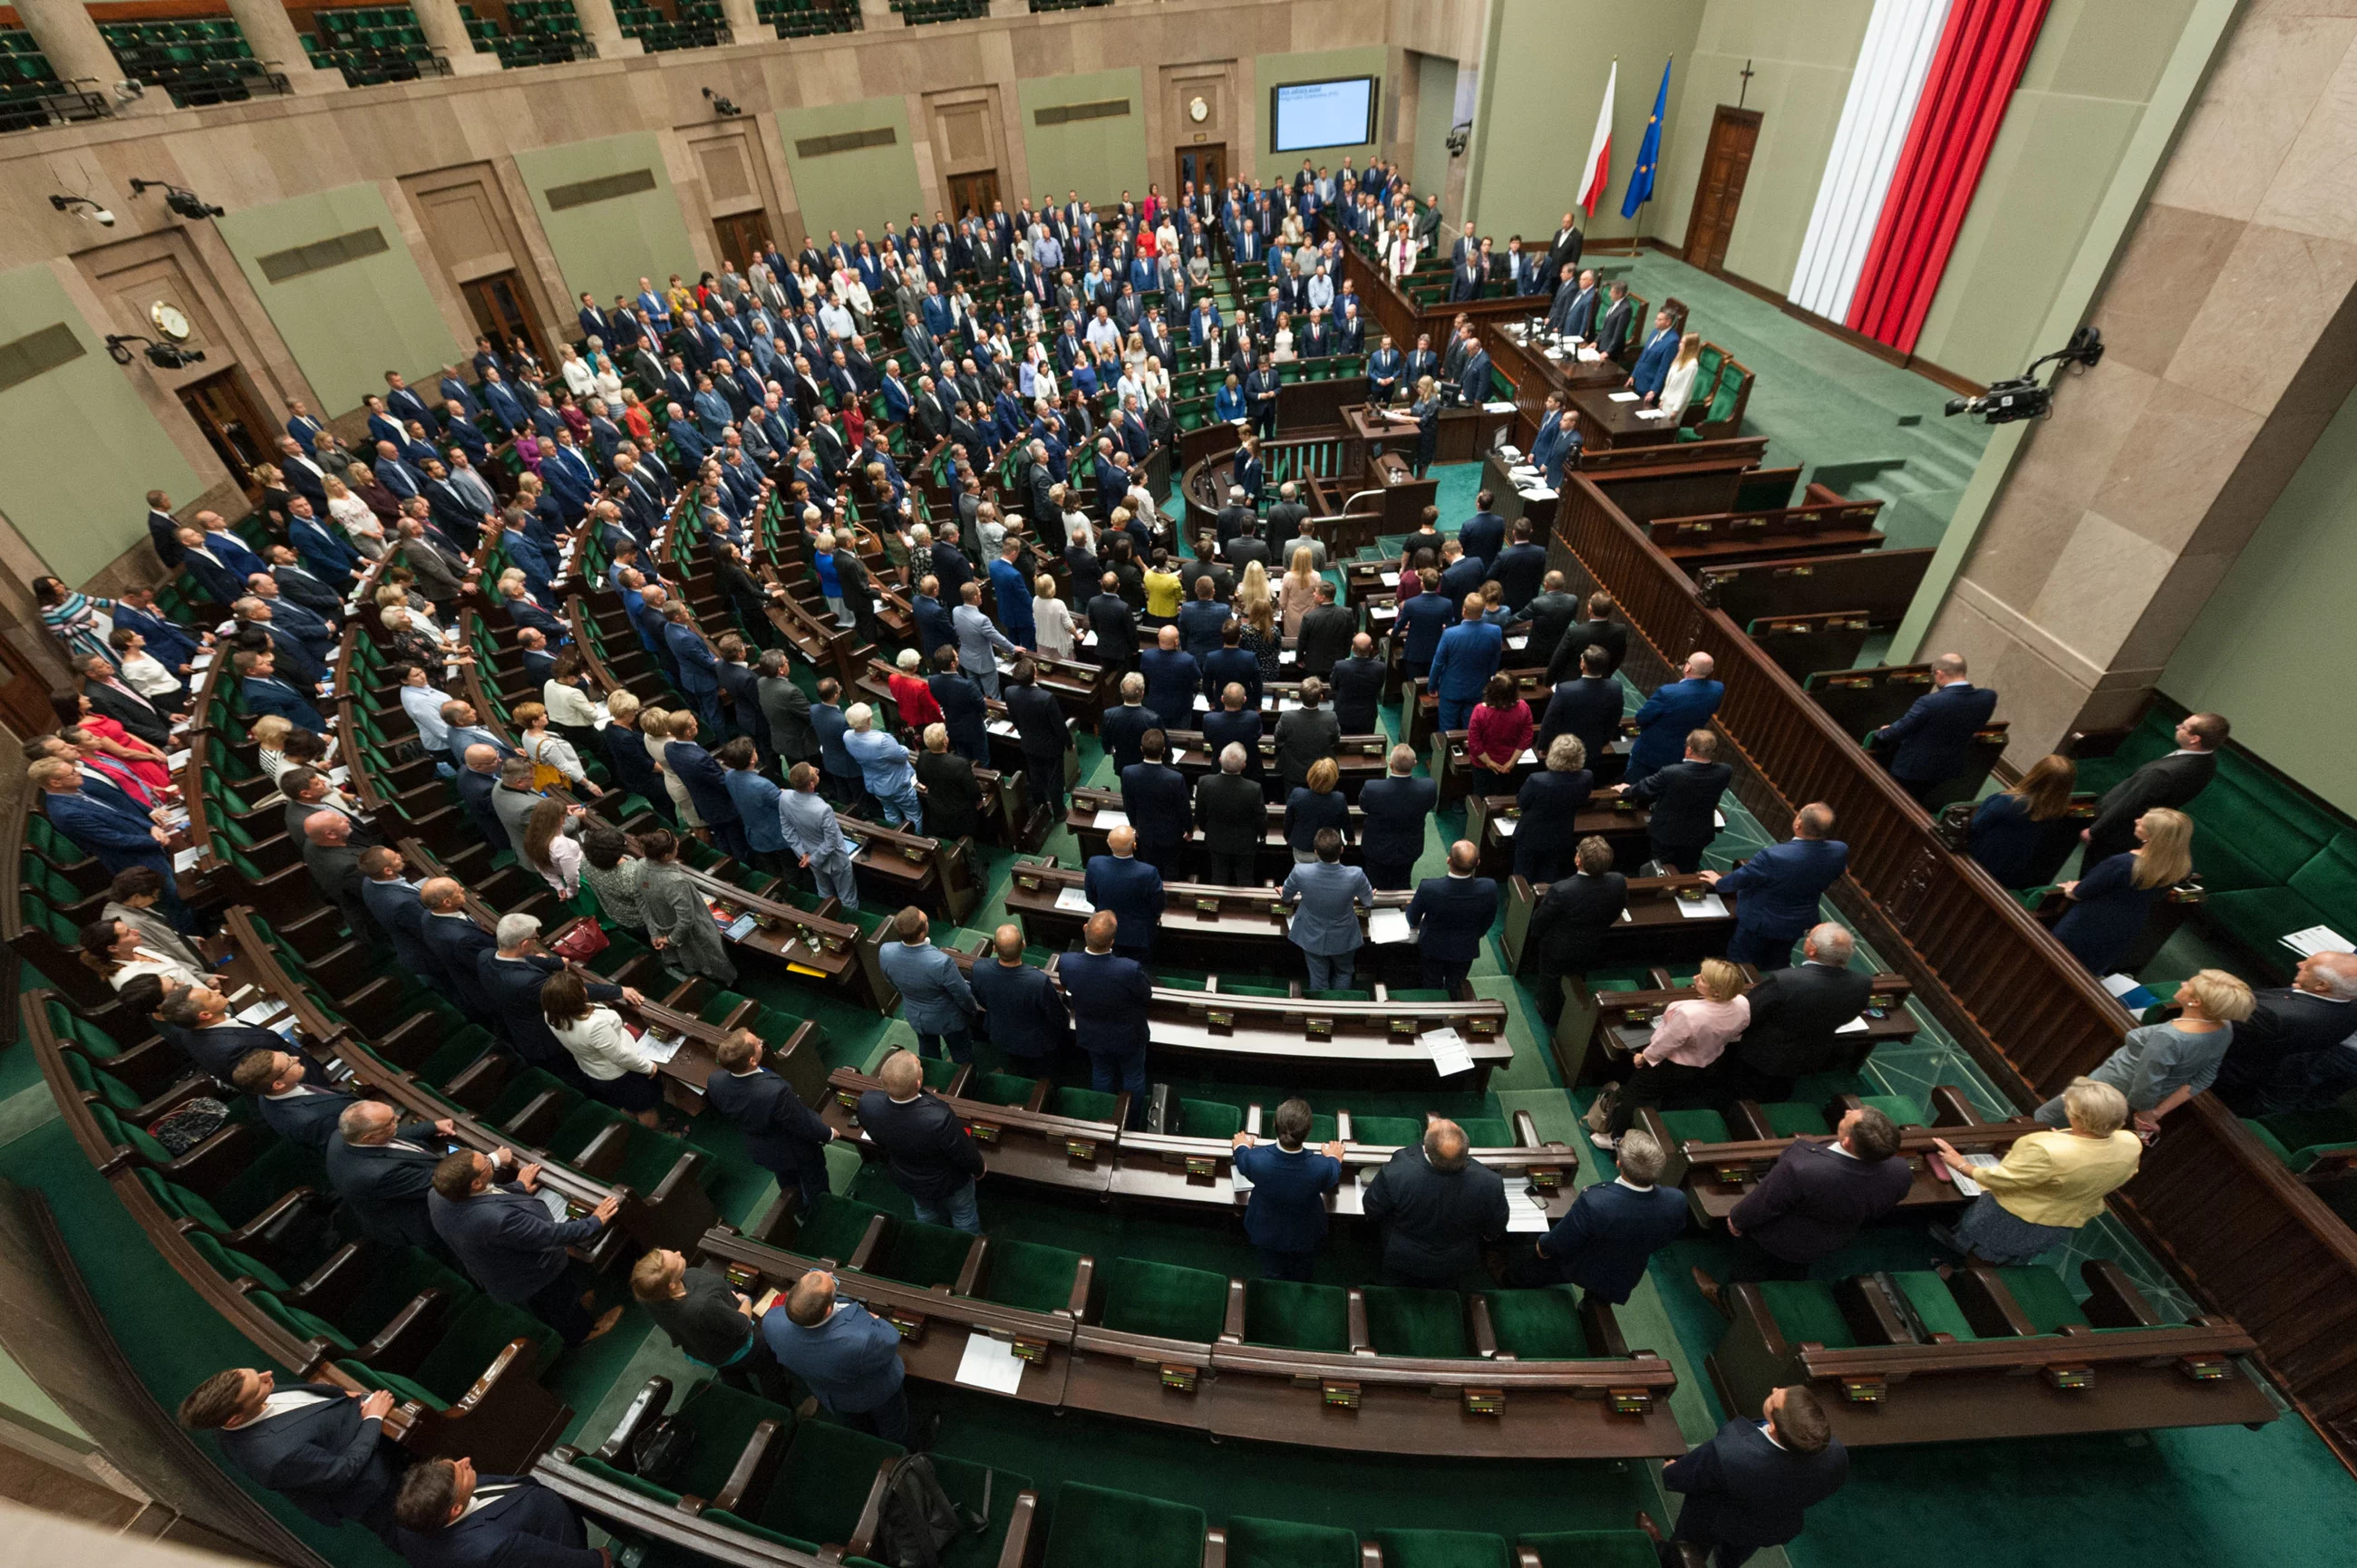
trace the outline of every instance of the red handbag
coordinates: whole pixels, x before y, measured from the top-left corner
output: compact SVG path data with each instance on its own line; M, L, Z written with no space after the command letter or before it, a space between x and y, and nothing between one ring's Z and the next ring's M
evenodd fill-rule
M609 947L609 940L597 922L590 918L583 918L576 921L547 944L550 951L565 960L576 962L585 962Z

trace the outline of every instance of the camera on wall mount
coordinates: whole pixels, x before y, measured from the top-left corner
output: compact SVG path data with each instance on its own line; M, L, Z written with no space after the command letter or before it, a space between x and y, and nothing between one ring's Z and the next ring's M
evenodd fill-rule
M109 334L104 341L108 354L116 364L127 366L133 362L132 344L145 345L144 353L148 361L156 368L168 371L178 371L204 361L205 356L201 350L185 349L143 337Z
M133 193L137 196L151 188L165 190L167 205L176 214L194 221L225 215L225 209L207 203L194 192L165 181L134 178L129 182Z
M1984 394L1950 399L1944 408L1945 416L1970 415L1994 425L2027 419L2050 417L2052 411L2051 381L2040 383L2038 371L2049 365L2075 367L2083 371L2099 363L2105 350L2099 328L2084 324L2075 331L2065 348L2034 360L2021 376L1991 383Z
M726 97L718 93L706 86L701 90L702 96L711 102L716 113L723 117L737 117L743 113L742 109Z
M92 199L72 195L52 194L48 199L53 209L62 212L73 212L88 220L94 221L103 227L113 227L117 220L114 213Z
M1446 150L1452 158L1464 156L1469 145L1469 134L1474 123L1469 119L1453 125L1446 135Z

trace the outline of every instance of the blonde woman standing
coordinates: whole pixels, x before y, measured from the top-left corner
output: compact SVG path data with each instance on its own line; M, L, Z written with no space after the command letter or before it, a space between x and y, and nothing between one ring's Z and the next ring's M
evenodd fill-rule
M1640 1107L1657 1106L1697 1091L1730 1041L1740 1036L1749 1021L1748 986L1738 967L1722 957L1704 960L1695 982L1695 997L1672 1002L1663 1010L1645 1047L1633 1058L1633 1071L1615 1100L1608 1132L1590 1135L1598 1147L1611 1149L1634 1122Z
M2016 1141L1998 1165L1975 1168L1944 1140L1935 1140L1935 1148L1953 1171L1965 1172L1984 1189L1953 1227L1931 1226L1932 1239L1963 1254L1971 1264L2023 1265L2061 1244L2103 1211L2105 1197L2136 1175L2143 1144L2126 1125L2130 1114L2127 1098L2111 1083L2084 1076L2075 1079L2059 1098L2068 1130L2034 1133Z
M1320 576L1315 569L1313 553L1308 547L1297 547L1278 588L1277 607L1283 618L1286 638L1297 638L1303 617L1317 605L1317 591Z
M2121 1046L2087 1076L2097 1082L2111 1085L2122 1093L2137 1135L2148 1139L2158 1133L2163 1117L2211 1085L2233 1037L2233 1026L2250 1017L2255 1006L2251 988L2240 978L2218 970L2202 970L2182 983L2171 999L2182 1009L2178 1018L2129 1030ZM2040 1105L2033 1114L2049 1126L2062 1126L2068 1113L2067 1092Z

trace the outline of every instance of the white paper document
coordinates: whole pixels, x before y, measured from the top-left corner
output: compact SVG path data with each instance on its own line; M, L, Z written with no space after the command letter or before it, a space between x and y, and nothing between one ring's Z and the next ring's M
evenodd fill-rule
M186 766L190 757L189 750L183 748L173 752L167 757L167 768L173 772L177 772Z
M1507 1229L1509 1234L1543 1234L1552 1228L1544 1204L1532 1194L1513 1194L1509 1197L1509 1223Z
M1418 1041L1427 1051L1438 1075L1444 1077L1473 1070L1474 1061L1465 1042L1454 1028L1444 1028L1419 1035Z
M1485 403L1482 406L1485 413L1510 413L1514 411L1517 405L1511 400L1498 400Z
M1012 722L1002 720L996 720L986 723L986 733L1007 738L1017 738L1019 733L1017 727Z
M235 1015L238 1022L249 1025L262 1025L285 1010L275 997L266 997Z
M1493 820L1495 830L1501 837L1510 838L1514 835L1518 826L1518 819L1501 815Z
M1528 633L1519 637L1507 638L1505 643L1506 647L1518 651L1528 650L1530 639Z
M1637 411L1636 417L1650 420L1659 420L1671 417L1671 411L1655 408Z
M1726 820L1722 811L1714 811L1714 827L1722 830L1727 826Z
M1715 894L1708 894L1698 901L1690 902L1682 898L1675 901L1682 917L1689 918L1717 918L1728 917L1729 911L1722 899Z
M2319 925L2287 935L2281 939L2286 945L2305 958L2321 952L2357 953L2357 945L2328 926Z
M1522 766L1534 766L1539 762L1534 749L1526 747L1514 759L1516 764Z
M193 870L202 858L203 846L193 846L177 853L173 861L175 872L184 872Z
M641 1048L647 1055L659 1063L668 1063L676 1057L684 1041L683 1035L666 1034L651 1030L638 1041Z
M998 1340L985 1331L972 1331L954 1375L956 1382L1005 1395L1017 1393L1026 1363L1015 1354L1011 1344Z
M1095 812L1094 826L1109 832L1113 829L1130 826L1130 820L1125 811L1103 807L1099 807Z
M1401 575L1400 572L1387 572L1380 575L1381 581L1387 586L1396 588L1399 584Z
M1405 910L1397 908L1378 908L1370 911L1367 928L1368 940L1371 944L1411 942L1415 940L1415 934L1408 924Z
M1943 1159L1942 1163L1949 1169L1953 1185L1960 1195L1968 1198L1976 1197L1984 1191L1982 1185L1974 1180L1954 1164ZM1988 1168L2001 1163L1998 1155L1987 1152L1964 1153L1962 1157L1966 1165L1973 1168Z
M1641 394L1630 391L1620 391L1609 393L1609 401L1618 403L1633 403L1640 401Z
M1065 886L1059 891L1054 906L1058 910L1092 916L1095 911L1083 891L1079 887Z
M1837 1027L1835 1034L1863 1034L1867 1032L1869 1027L1868 1020L1862 1015Z

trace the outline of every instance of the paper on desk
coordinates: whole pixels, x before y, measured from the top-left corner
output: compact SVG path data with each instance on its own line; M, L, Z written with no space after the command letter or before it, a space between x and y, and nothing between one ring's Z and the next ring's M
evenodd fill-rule
M1544 1202L1535 1194L1514 1194L1509 1200L1509 1223L1507 1229L1509 1234L1534 1234L1546 1232L1552 1227Z
M1067 886L1059 890L1054 908L1059 910L1092 916L1096 911L1082 888Z
M1955 1164L1943 1159L1942 1163L1947 1166L1953 1183L1960 1195L1966 1197L1977 1197L1985 1190L1981 1184L1964 1174ZM1963 1154L1962 1158L1966 1165L1975 1168L1986 1168L2001 1164L2000 1157L1992 1153L1978 1151Z
M1637 411L1636 417L1651 420L1658 420L1671 417L1671 411L1656 408Z
M249 1025L259 1025L274 1016L283 1010L281 1004L275 997L266 996L260 1001L238 1013L236 1018L238 1022Z
M1521 465L1526 455L1517 446L1511 444L1502 444L1493 449L1494 454L1501 459L1510 464Z
M1505 645L1510 649L1517 650L1528 650L1530 639L1528 633L1519 637L1508 638Z
M1401 576L1400 572L1386 572L1380 575L1380 578L1384 585L1396 588L1399 584Z
M1454 1028L1443 1028L1420 1035L1417 1042L1426 1049L1439 1076L1444 1077L1473 1070L1474 1063L1465 1042Z
M1615 403L1639 402L1641 394L1630 391L1620 391L1609 393L1609 400Z
M1730 913L1722 899L1715 894L1707 894L1700 901L1689 902L1682 898L1675 900L1679 912L1684 918L1725 918Z
M1634 923L1633 911L1624 908L1618 918L1620 923Z
M1868 1020L1862 1015L1837 1027L1835 1034L1866 1034L1869 1028Z
M2328 926L2319 925L2284 936L2281 941L2303 957L2309 957L2320 952L2357 953L2357 945Z
M568 1208L566 1201L563 1195L549 1187L541 1187L533 1194L548 1211L554 1220L563 1224L568 1218Z
M641 1049L657 1063L668 1063L675 1058L684 1043L684 1035L664 1033L651 1030L638 1041Z
M1200 713L1210 713L1211 705L1208 695L1199 692L1193 701L1193 711Z
M208 651L198 655L190 660L190 670L192 674L202 673L212 662L213 655Z
M1095 811L1094 827L1107 831L1130 825L1130 820L1125 811L1121 810L1101 807Z
M1514 758L1516 765L1535 766L1538 760L1534 749L1526 747Z
M1540 485L1523 489L1520 492L1526 500L1539 500L1558 499L1558 491Z
M1368 941L1372 944L1413 942L1415 939L1415 933L1407 921L1405 910L1397 908L1378 908L1370 911L1367 928Z
M173 752L167 757L167 765L169 770L176 772L187 765L190 756L189 749L183 748Z
M1512 837L1516 832L1518 827L1518 819L1509 816L1501 815L1492 819L1494 829L1501 837Z
M1015 1355L1012 1344L997 1340L985 1331L971 1332L953 1379L959 1383L1003 1394L1015 1394L1019 1388L1025 1362Z
M1597 363L1601 361L1605 357L1601 350L1590 346L1583 346L1577 351L1577 357L1580 361L1586 363Z
M1080 640L1079 646L1090 648L1094 648L1098 646L1098 638L1094 630L1091 630L1083 634Z
M992 720L985 725L986 733L1011 739L1018 737L1019 733L1017 727L1011 721L1002 720Z
M202 846L193 846L177 852L173 863L176 873L192 870L199 864L204 852Z
M1723 812L1714 810L1714 824L1715 828L1723 830L1727 824Z
M1512 400L1497 400L1484 403L1482 406L1484 413L1512 413L1518 405Z
M1292 664L1297 662L1297 650L1285 650L1279 652L1278 659L1280 664Z

